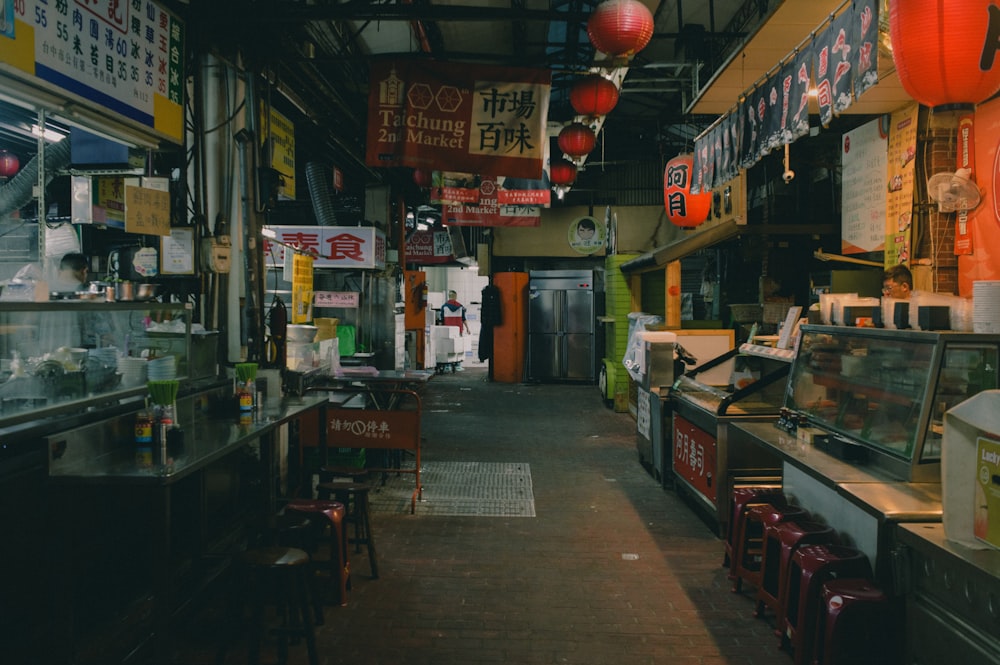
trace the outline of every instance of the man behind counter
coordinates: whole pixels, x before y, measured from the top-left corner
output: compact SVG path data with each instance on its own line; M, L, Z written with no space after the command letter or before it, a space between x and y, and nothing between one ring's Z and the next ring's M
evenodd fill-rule
M911 271L905 266L900 264L888 269L884 272L882 293L886 296L897 299L904 300L910 299L913 289L913 281Z

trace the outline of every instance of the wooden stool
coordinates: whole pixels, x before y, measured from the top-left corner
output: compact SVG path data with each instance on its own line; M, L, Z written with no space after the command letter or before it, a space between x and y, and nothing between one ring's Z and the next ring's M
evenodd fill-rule
M768 607L775 615L776 619L775 632L780 636L784 631L785 603L787 603L787 580L790 561L793 554L801 546L808 544L833 544L837 542L835 530L829 526L814 522L796 519L767 525L764 530L763 539L760 584L757 589L756 616L763 617Z
M870 562L865 554L855 549L836 545L803 545L795 551L789 565L787 599L785 606L784 634L783 645L787 642L792 648L795 665L810 663L814 655L814 645L815 629L820 609L822 583L837 578L872 578L872 572Z
M901 646L898 642L897 623L888 597L872 582L866 579L838 579L824 582L821 592L822 603L815 636L815 658L813 662L819 665L886 665L900 661Z
M309 561L309 555L301 549L281 547L262 547L249 550L241 554L239 558L251 595L253 623L249 633L248 660L252 665L257 665L260 661L261 639L266 630L264 616L267 604L273 604L283 619L278 626L269 631L278 636L278 663L287 663L290 638L300 636L305 638L310 665L318 665L318 659L306 577Z
M726 530L725 550L723 566L730 569L730 579L735 580L734 558L734 550L739 530L742 526L746 512L751 505L758 503L772 503L772 505L788 505L781 488L775 487L753 486L755 487L737 487L733 489L730 495L729 515Z
M350 586L350 569L347 538L344 523L347 508L340 502L314 499L294 499L285 506L285 513L305 515L308 519L312 532L309 540L306 544L314 549L307 549L316 564L314 554L319 548L320 543L325 542L329 544L329 570L330 582L336 589L336 600L342 606L347 605L347 591Z
M747 511L737 536L734 555L734 571L735 577L732 592L739 593L742 589L742 582L747 581L759 589L763 554L763 533L767 525L799 518L807 518L808 512L795 506L760 503L751 505Z
M346 510L344 521L353 522L354 526L354 538L347 541L354 543L356 552L360 552L362 543L367 546L372 580L378 578L378 569L374 535L371 526L369 496L372 487L369 483L346 480L336 480L317 484L317 493L320 499L327 500L332 499L344 505Z

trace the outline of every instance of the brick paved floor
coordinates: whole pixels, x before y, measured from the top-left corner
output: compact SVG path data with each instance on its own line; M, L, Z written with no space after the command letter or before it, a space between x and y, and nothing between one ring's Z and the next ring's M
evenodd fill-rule
M778 650L769 622L753 618L750 596L732 594L722 564L722 541L674 494L661 488L637 461L633 417L606 409L595 386L487 383L485 369L469 369L433 378L424 395L424 461L525 462L530 464L537 517L446 517L419 514L374 515L381 579L370 580L366 555L352 555L353 587L347 607L327 607L325 625L317 630L322 665L419 665L548 664L791 665L791 656ZM209 622L196 622L199 627L186 636L174 661L191 665L213 662L214 652L209 646L218 633ZM306 663L304 645L292 649L291 664ZM227 663L246 662L238 644L228 655ZM425 487L427 498L432 501L434 487Z

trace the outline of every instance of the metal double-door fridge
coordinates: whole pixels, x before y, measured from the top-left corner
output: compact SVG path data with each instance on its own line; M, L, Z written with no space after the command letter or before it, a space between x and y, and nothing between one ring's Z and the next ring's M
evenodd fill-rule
M537 381L570 381L591 382L595 381L595 302L594 273L590 271L566 270L530 271L528 295L528 378Z

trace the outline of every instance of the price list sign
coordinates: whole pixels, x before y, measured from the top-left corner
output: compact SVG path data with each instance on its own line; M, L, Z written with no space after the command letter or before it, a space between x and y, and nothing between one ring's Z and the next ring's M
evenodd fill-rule
M0 35L0 63L10 65L12 74L38 78L91 102L97 107L114 111L178 142L183 139L184 25L180 20L151 0L6 0L13 5L13 23Z

